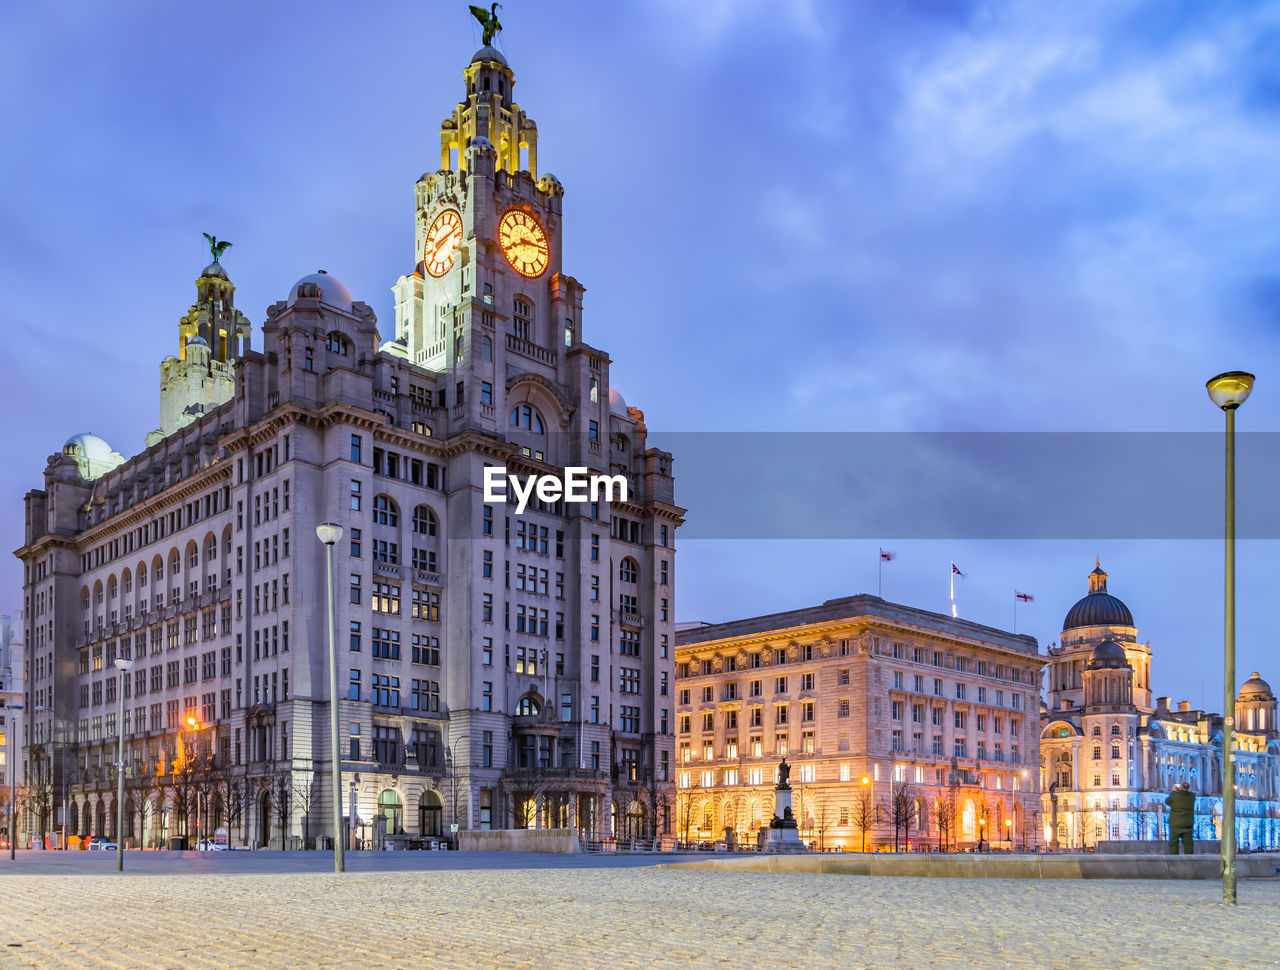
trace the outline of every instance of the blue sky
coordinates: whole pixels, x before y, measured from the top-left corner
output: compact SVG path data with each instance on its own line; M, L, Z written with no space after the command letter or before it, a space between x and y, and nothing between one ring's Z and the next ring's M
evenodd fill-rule
M566 185L565 268L587 286L585 338L614 356L613 379L662 443L662 431L1218 431L1222 422L1202 388L1220 370L1252 368L1260 383L1239 418L1241 430L1275 430L1280 416L1280 381L1270 365L1280 348L1280 5L1215 3L817 3L740 0L536 3L513 0L503 7L501 45L517 74L516 99L540 127L539 164ZM3 396L8 460L0 471L0 536L10 550L22 543L21 497L68 435L91 429L128 455L158 423L158 372L207 256L201 231L235 242L224 260L253 323L301 276L325 267L392 326L390 284L412 266L412 183L438 163L438 125L461 95L461 72L480 40L464 2L228 3L212 5L141 2L6 6L0 13L0 116L6 136L0 203L0 323L9 342ZM962 615L1008 626L1015 586L1037 597L1019 613L1019 629L1050 643L1098 555L1156 651L1155 691L1221 707L1221 547L1212 541L1067 534L1056 540L953 538L762 539L744 522L742 540L688 538L681 545L678 616L719 620L874 589L877 546L899 553L884 575L886 597L945 611L947 561L962 564ZM1274 540L1242 544L1239 667L1277 680ZM1178 473L1132 461L1063 455L1052 467L1063 492L1106 506L1119 485L1174 508ZM20 571L0 563L6 609L20 604ZM754 476L750 451L725 472L725 488ZM807 501L800 482L778 490L778 503Z

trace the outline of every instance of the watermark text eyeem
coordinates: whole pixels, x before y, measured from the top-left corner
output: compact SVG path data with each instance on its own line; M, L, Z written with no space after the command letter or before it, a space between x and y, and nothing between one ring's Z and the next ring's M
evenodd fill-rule
M486 466L483 471L484 501L492 503L506 503L508 487L516 500L516 515L524 513L531 496L548 503L562 500L571 503L628 501L628 485L625 475L608 475L593 473L587 467L565 467L563 478L546 475L521 476L508 474L504 466Z

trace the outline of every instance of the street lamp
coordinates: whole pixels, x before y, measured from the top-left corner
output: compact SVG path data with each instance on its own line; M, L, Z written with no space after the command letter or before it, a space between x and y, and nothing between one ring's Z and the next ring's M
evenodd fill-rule
M60 755L58 762L61 778L61 811L62 817L60 839L61 843L60 848L64 850L67 849L67 777L65 757L66 737L66 722L64 718L51 708L43 705L35 706L35 712L46 712L52 714L55 734L60 721L62 725L62 743L58 746Z
M116 871L123 872L123 835L125 810L124 805L124 774L125 770L124 747L124 732L123 728L124 712L125 682L127 673L133 665L133 660L118 656L114 662L119 672L118 697L119 706L117 726L118 736L117 784Z
M1224 903L1233 905L1237 903L1235 861L1236 848L1234 775L1235 653L1235 510L1234 506L1235 450L1234 412L1249 397L1255 377L1247 372L1237 371L1220 374L1205 383L1210 399L1226 414L1225 491L1224 686L1225 690L1223 744L1223 818L1220 845Z
M16 782L17 765L15 759L15 745L16 723L10 718L6 723L6 732L8 744L8 762L11 784L9 807L9 831L10 859L15 860L16 833L15 828ZM5 704L6 709L10 711L19 711L23 709L23 704L10 702Z
M332 766L332 816L335 872L345 872L345 860L342 842L342 798L341 767L339 745L339 708L336 647L335 636L335 600L333 570L333 551L335 543L342 538L343 528L335 523L328 522L317 525L315 533L326 549L326 576L327 584L330 709L330 731Z
M462 733L450 743L451 760L450 769L452 777L452 791L453 797L451 829L451 835L456 836L458 821L458 805L459 783L457 771L457 760L456 747L458 743L465 739L469 738L469 733Z
M1008 844L1011 851L1013 848L1013 837L1012 826L1013 822L1011 817L1006 817L1004 820L1004 824L1006 828L1006 838L1005 840Z

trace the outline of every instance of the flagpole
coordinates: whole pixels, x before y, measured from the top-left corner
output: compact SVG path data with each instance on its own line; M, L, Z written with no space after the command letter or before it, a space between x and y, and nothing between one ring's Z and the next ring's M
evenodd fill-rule
M1015 591L1013 606L1013 627L1012 632L1016 634L1017 614L1018 595L1016 589Z
M950 564L949 578L950 590L951 613L953 618L957 618L957 613L954 595L954 587L955 565L953 561Z
M882 598L882 570L884 558L883 553L883 549L880 549L878 555L878 577L877 594L878 598Z

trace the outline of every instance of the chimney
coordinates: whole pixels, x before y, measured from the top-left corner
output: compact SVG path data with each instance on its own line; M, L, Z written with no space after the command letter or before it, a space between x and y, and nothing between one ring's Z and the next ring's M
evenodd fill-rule
M1191 701L1181 701L1178 705L1178 711L1184 713L1189 713L1191 710Z
M1170 697L1166 696L1162 697L1157 697L1156 706L1157 711L1163 711L1168 712L1170 708Z

